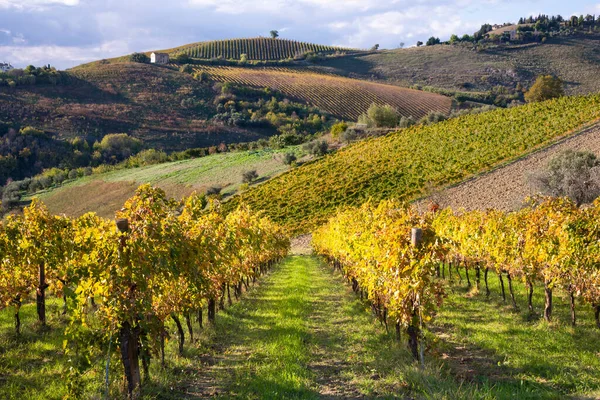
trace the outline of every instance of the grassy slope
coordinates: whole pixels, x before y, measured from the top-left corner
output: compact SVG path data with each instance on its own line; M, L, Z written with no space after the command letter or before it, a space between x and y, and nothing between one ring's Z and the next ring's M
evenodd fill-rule
M196 190L201 193L209 186L222 186L224 195L234 194L240 187L243 172L250 170L257 170L260 181L270 178L288 169L280 160L281 153L295 151L300 157L299 148L290 148L283 150L263 150L217 154L205 157L132 169L119 170L75 180L60 187L38 195L48 206L52 212L74 216L93 211L104 217L112 218L115 211L121 208L126 199L132 196L139 184L148 183L162 187L170 196L180 198Z
M360 205L370 198L376 200L395 198L409 201L423 195L428 184L436 187L460 181L474 174L481 173L509 160L517 158L547 144L600 117L600 95L586 98L563 98L557 101L527 105L523 107L497 110L483 114L466 116L426 127L412 128L380 138L362 141L316 161L293 170L247 192L227 203L231 208L244 201L257 210L263 210L276 221L283 224L293 233L305 233L322 223L340 207Z
M331 72L371 79L376 79L396 83L404 86L417 84L465 91L464 84L469 84L472 91L486 91L497 85L503 85L514 89L519 81L526 86L540 74L554 74L566 81L568 94L586 94L600 91L600 83L597 78L600 73L600 60L597 50L600 39L600 35L588 35L576 37L553 38L543 45L534 45L515 46L477 51L470 47L439 45L435 46L384 51L374 54L323 62L319 67Z
M548 324L527 314L523 286L517 283L515 287L521 311L516 313L501 301L496 277L490 276L491 298L467 292L462 271L463 283L449 286L449 295L428 337L427 366L423 372L415 366L405 346L396 344L348 287L342 284L341 277L312 257L290 257L248 293L243 300L217 315L217 327L195 335L200 340L192 345L187 340L183 358L176 354L177 340L169 340L167 348L167 369L161 370L155 359L151 366L152 382L146 386L144 398L178 399L211 397L217 395L222 398L372 398L551 399L567 397L594 398L600 396L600 362L596 354L600 344L589 307L578 306L579 326L574 329L569 326L568 301L556 299L555 322ZM60 399L65 392L64 381L61 377L67 365L62 354L62 322L59 301L51 299L49 307L51 331L41 336L35 329L35 306L32 302L23 307L23 336L16 339L12 333L12 313L6 309L0 313L0 399ZM94 367L85 377L87 397L100 396L103 390L104 367L106 353L105 349L94 361ZM121 367L116 353L110 360L111 398L117 398L120 385ZM534 300L539 309L543 301L542 291L538 288ZM169 326L170 333L175 337L174 326Z

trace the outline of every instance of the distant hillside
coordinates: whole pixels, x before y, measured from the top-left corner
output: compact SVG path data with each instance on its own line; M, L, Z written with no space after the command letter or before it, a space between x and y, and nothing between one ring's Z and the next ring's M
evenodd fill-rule
M369 199L378 200L392 198L409 201L424 195L428 185L436 187L458 182L474 174L478 174L551 143L600 118L600 95L586 97L563 98L551 101L456 118L429 126L412 128L380 138L362 141L316 161L293 170L250 190L226 203L226 207L231 209L241 202L248 203L254 210L261 210L295 234L306 233L322 223L340 207L357 206Z
M253 60L266 61L292 59L297 57L301 57L307 53L319 53L323 54L344 53L356 53L360 50L295 41L286 39L260 38L250 38L248 39L234 39L202 42L190 44L173 49L165 50L168 54L175 55L183 53L197 59L214 59L218 58L239 60L244 53L248 60Z
M13 89L0 87L0 121L11 122L23 125L30 125L57 133L60 137L67 138L79 135L101 137L107 133L125 132L140 138L149 146L172 150L217 145L222 142L226 143L251 141L270 136L274 132L267 130L242 128L213 124L207 121L215 112L212 101L216 95L210 84L202 84L188 75L173 69L138 63L121 63L96 66L92 68L71 70L63 75L65 82L55 86L51 85L20 86Z
M440 45L384 51L365 55L356 55L342 59L325 60L312 69L316 71L331 73L363 79L368 79L405 86L420 85L459 91L483 92L488 91L499 85L514 90L519 82L527 88L539 74L552 74L561 77L566 83L567 94L586 94L600 92L600 52L600 34L582 34L577 36L547 38L545 43L480 47L472 44Z
M452 100L448 97L431 93L365 81L315 73L287 68L252 68L197 66L196 70L206 72L214 81L235 83L255 87L267 87L280 91L291 98L313 105L324 111L337 117L352 121L356 121L360 114L365 113L371 104L390 105L397 109L402 116L411 117L419 119L431 112L449 113L452 106Z

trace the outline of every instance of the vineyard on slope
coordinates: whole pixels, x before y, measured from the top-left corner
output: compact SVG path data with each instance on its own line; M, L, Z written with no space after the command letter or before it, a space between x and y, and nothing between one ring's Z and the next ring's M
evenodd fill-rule
M411 200L423 195L428 183L436 187L457 182L532 151L570 133L586 124L600 118L600 95L584 97L570 97L508 109L501 109L486 113L461 117L430 126L410 128L385 137L362 141L312 163L304 165L250 190L226 203L225 207L233 209L243 201L256 210L261 210L295 234L308 232L326 221L339 207L358 206L370 198L377 200L392 198Z
M69 321L65 330L64 354L68 363L67 384L68 398L82 398L84 389L83 378L101 357L113 341L120 350L129 396L138 391L141 384L139 360L143 367L145 382L149 377L148 372L151 355L158 355L164 367L165 325L170 318L176 323L179 337L179 353L183 353L184 333L179 317L184 317L193 343L192 316L197 316L202 328L202 309L206 306L209 321L214 322L217 304L223 309L226 296L231 300L230 288L237 298L245 287L287 254L290 244L280 228L267 219L243 206L226 216L216 209L205 212L205 197L193 195L181 203L167 198L162 190L143 185L125 204L116 222L103 219L91 213L75 219L51 215L43 204L36 200L21 215L8 217L0 226L0 308L13 307L16 333L20 333L20 307L35 291L39 324L46 326L46 290L64 298L64 311Z
M522 279L528 286L528 305L530 312L535 313L532 301L534 285L543 284L545 294L544 317L549 322L552 318L553 290L563 290L570 297L571 325L576 326L575 302L578 297L595 308L596 325L600 330L600 228L597 222L600 215L600 199L591 207L581 210L571 200L560 198L530 198L529 206L517 212L504 212L493 210L486 212L454 213L451 209L421 215L412 207L393 201L384 201L377 205L369 202L360 207L340 212L314 233L313 242L316 251L327 258L333 266L342 270L356 292L367 298L383 323L394 323L399 334L403 328L407 333L414 358L418 358L419 334L423 327L434 315L444 296L443 278L447 267L451 282L453 268L460 277L459 267L464 265L467 284L471 289L470 271L475 272L475 291L479 293L482 275L485 283L486 296L490 295L488 284L488 272L495 272L500 280L503 298L506 303L504 278L506 276L513 306L517 308L512 282L514 278ZM412 228L422 228L422 240L413 240Z
M235 39L211 41L190 44L175 49L167 50L170 54L178 54L183 53L193 58L200 59L213 59L218 58L239 60L244 53L248 60L268 61L289 59L304 55L306 53L319 53L323 54L344 53L355 53L359 50L339 47L315 44L285 39L261 38L249 38L245 39Z
M222 66L197 66L195 71L208 73L212 80L220 82L229 82L247 86L262 88L268 87L279 91L292 98L306 102L337 117L356 121L361 113L365 113L371 104L390 105L398 110L402 116L419 119L431 112L449 113L452 105L452 99L441 95L389 85L286 68L245 68Z

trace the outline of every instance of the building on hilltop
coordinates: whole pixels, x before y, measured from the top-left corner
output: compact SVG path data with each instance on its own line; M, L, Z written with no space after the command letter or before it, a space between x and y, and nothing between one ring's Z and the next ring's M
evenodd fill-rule
M156 64L168 64L169 62L169 55L166 53L154 53L154 51L151 55L151 63Z
M0 72L2 72L4 73L9 71L15 68L9 63L1 63L0 61Z

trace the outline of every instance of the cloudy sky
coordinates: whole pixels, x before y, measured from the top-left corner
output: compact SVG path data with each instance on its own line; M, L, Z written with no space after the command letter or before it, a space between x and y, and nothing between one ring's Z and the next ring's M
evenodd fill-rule
M225 38L267 36L270 30L278 29L283 37L305 41L367 49L377 42L384 48L395 48L403 41L408 46L433 35L445 40L452 34L474 33L483 23L500 23L518 20L520 16L543 13L564 15L600 14L600 0L327 0L53 0L0 0L0 61L10 62L16 66L49 64L64 69L89 61L143 51L169 48L193 42Z

